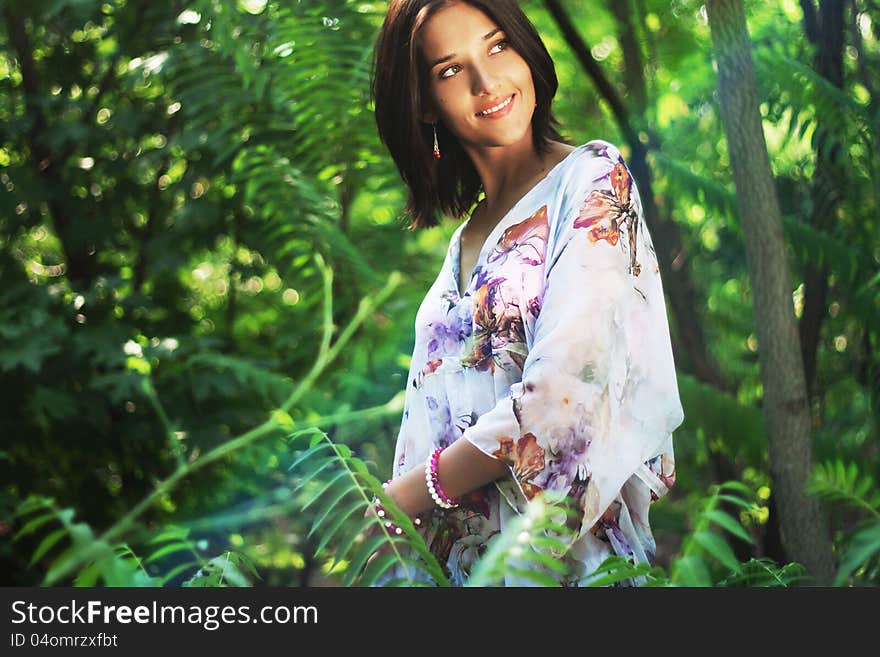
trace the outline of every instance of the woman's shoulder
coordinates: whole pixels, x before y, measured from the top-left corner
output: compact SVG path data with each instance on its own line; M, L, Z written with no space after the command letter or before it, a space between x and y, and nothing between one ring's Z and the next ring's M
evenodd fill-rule
M621 153L617 146L612 142L602 139L593 139L574 148L566 159L569 165L569 169L577 169L587 165L594 160L604 160L612 164L616 164L621 159Z
M564 202L574 195L582 194L586 188L596 184L606 176L622 159L620 151L614 143L603 139L593 139L578 146L566 157L564 169L558 179L556 190L561 196L560 201Z

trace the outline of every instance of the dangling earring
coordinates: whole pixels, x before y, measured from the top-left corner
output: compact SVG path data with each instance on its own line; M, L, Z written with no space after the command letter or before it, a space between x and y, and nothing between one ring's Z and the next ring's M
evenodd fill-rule
M436 122L433 125L433 136L434 140L433 147L433 153L436 160L441 158L438 141Z

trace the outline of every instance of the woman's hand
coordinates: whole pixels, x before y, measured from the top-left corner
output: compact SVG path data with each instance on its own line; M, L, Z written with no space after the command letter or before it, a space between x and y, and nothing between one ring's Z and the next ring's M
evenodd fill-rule
M383 529L377 516L375 507L372 503L365 511L364 518L370 518L373 520L364 532L364 540L369 541L375 536L383 533ZM390 540L385 542L369 556L361 572L361 577L374 559L392 552L392 548Z
M417 468L412 471L383 486L385 492L404 513L408 514L414 525L419 528L426 520L423 513L418 513L418 505L428 509L433 503L424 484L423 469ZM377 513L376 505L371 503L365 511L364 518L369 518L373 520L364 532L365 540L372 540L376 535L384 533L386 529L383 525L386 519L380 519ZM387 554L391 554L394 550L390 537L376 550L368 557L360 576L375 559ZM395 536L393 524L389 530L393 537ZM416 496L411 492L416 490Z

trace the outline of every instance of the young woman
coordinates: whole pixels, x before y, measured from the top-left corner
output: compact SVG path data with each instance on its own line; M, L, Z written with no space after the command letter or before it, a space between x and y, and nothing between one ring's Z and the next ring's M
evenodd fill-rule
M536 495L547 493L574 502L579 514L572 527L578 537L566 557L571 572L560 584L582 586L605 557L615 553L651 563L656 548L648 523L648 507L674 484L672 433L683 421L658 266L634 181L615 146L598 139L573 148L560 137L550 106L558 85L553 63L537 32L514 0L392 0L376 44L372 89L378 130L408 188L412 229L437 225L437 215L470 216L453 234L444 265L416 314L416 340L391 479L385 489L404 512L419 520L419 530L455 585L462 585L491 538ZM507 586L528 583L510 578Z

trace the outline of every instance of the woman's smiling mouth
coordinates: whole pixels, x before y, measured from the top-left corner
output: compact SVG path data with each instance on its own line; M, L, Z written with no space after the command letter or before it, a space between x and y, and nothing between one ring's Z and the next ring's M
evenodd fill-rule
M512 94L508 99L494 106L481 111L475 115L481 118L499 118L509 113L513 103L515 94Z

